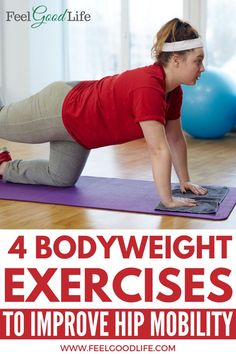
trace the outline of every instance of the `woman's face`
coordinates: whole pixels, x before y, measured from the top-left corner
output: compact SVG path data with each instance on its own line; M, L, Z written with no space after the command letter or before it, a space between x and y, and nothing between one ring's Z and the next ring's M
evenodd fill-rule
M187 55L183 57L182 57L179 63L179 77L182 82L181 81L182 84L191 85L195 85L197 80L200 78L201 73L205 71L204 64L203 66L204 53L203 48L197 48L187 53Z

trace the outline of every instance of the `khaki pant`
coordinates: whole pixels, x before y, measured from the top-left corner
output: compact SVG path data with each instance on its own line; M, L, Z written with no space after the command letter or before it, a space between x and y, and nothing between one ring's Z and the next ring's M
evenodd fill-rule
M0 112L0 137L4 139L16 142L32 144L50 142L50 153L49 160L44 160L40 159L27 161L25 160L15 160L8 163L3 176L5 180L16 183L33 184L40 184L58 186L71 186L77 181L83 169L89 154L89 151L74 141L63 125L61 113L64 99L73 84L62 82L56 82L48 86L38 93L24 100L3 107Z

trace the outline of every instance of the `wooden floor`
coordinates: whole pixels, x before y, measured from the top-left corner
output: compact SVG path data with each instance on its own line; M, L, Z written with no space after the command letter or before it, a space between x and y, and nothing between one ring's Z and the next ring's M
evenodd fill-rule
M236 222L236 207L226 221L211 221L179 217L161 216L109 211L33 203L0 200L1 215L0 220L0 229L79 229L83 228L94 229L107 229L112 228L122 229L126 228L137 229L204 229L235 228ZM236 134L233 133L221 140L196 140L188 137L189 167L193 181L202 184L218 184L236 187ZM148 180L152 180L152 174L148 155L144 141L140 140L126 144L94 150L91 154L83 174L87 175ZM0 146L7 145L14 158L30 159L35 158L46 158L48 154L48 144L34 145L29 145L10 143L0 139ZM176 177L173 173L172 181L176 182Z

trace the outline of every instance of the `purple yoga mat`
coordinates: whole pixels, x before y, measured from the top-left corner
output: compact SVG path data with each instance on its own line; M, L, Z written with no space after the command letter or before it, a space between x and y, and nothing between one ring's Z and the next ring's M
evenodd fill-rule
M63 188L38 185L28 185L0 182L0 199L45 203L50 204L56 204L91 208L113 210L158 215L167 215L216 220L223 220L227 218L233 209L236 203L236 188L229 188L229 192L221 204L216 214L196 214L179 212L155 211L154 209L159 202L159 199L156 193L154 182L148 181L111 178L97 177L81 176L77 183L74 187L69 187Z

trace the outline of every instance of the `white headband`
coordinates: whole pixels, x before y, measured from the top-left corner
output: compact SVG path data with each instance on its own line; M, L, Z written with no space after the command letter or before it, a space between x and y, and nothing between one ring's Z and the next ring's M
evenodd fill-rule
M182 51L197 48L203 47L203 42L201 38L199 37L197 38L188 40L173 42L165 42L162 49L162 52L171 52Z

